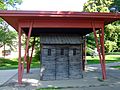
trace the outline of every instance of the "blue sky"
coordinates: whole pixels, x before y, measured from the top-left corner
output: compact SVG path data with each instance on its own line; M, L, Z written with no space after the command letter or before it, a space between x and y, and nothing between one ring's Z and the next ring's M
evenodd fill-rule
M48 11L82 11L83 7L82 9L83 5L87 0L23 0L23 3L19 6L20 10L33 10Z

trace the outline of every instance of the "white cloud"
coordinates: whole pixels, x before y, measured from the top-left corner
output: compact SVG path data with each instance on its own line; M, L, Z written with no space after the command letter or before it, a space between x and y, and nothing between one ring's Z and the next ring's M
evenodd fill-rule
M19 8L22 10L36 10L51 11L81 11L83 7L83 4L88 0L23 0L23 2L21 6Z

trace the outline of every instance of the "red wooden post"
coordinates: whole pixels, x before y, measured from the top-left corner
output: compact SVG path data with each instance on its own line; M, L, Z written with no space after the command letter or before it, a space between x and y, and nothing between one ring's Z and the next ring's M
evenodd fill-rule
M32 61L32 57L34 49L35 43L35 38L34 36L34 41L33 41L31 54L29 65L29 72L30 70L30 66Z
M25 51L24 60L25 62L27 58L27 53L28 49L29 41L31 34L33 22L32 23L31 21L30 26L27 38ZM28 63L30 62L27 62L27 73L29 73L28 66L29 68L29 64Z
M94 23L92 23L94 36L96 44L97 50L99 55L100 61L100 63L102 63L101 60L102 60L101 56L100 49L97 36ZM101 65L101 67L102 67L102 66Z
M85 70L85 66L86 54L86 36L83 36L84 41L83 42L83 52L82 56L83 57L82 60L83 58L82 62L82 67L84 72Z
M103 70L103 78L105 81L106 77L106 70L105 59L105 55L104 42L104 25L101 30L101 35L100 40L101 38L100 42L101 40L101 48L102 58Z
M96 23L92 22L93 30L94 35L97 48L97 49L99 56L102 70L102 77L104 81L106 79L106 75L105 64L105 57L104 54L105 56L104 51L104 28L102 28L102 36L100 35L101 36L100 39L100 47L99 45L97 36L95 28L95 24ZM102 52L101 50L102 47ZM100 33L100 32L99 31L99 33Z
M27 73L29 73L29 47L28 45L27 56L26 54L27 58L26 56L27 68L26 66L27 70Z
M104 44L104 26L103 28L99 30L100 43L101 47L100 49L101 49L102 62L102 63L103 69L102 67L103 71L103 80L107 79L106 78L106 70L105 61L105 57ZM103 33L102 34L102 32L103 32Z
M18 51L19 52L18 59L18 83L21 84L22 82L22 71L21 58L21 27L19 25L18 32L18 41L19 39L18 44L19 45L18 48L19 48Z

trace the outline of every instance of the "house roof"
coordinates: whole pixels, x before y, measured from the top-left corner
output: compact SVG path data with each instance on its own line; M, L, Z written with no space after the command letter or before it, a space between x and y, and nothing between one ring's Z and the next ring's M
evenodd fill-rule
M72 35L74 34L58 34L60 35L54 34L44 34L40 35L40 40L41 44L79 44L83 43L82 37L80 35L76 34Z
M92 32L92 26L91 22L95 22L95 28L100 28L104 25L102 24L107 24L120 19L120 14L118 13L102 13L94 12L96 13L80 12L75 12L57 11L27 11L5 10L0 10L0 17L4 19L9 24L17 31L18 31L18 27L20 23L21 25L21 26L25 33L27 34L29 29L29 22L33 21L34 22L32 34L34 37L34 35L38 35L40 33L53 32L62 33L60 32L65 32L79 33L86 34ZM64 30L60 30L61 27ZM71 30L66 30L69 29Z

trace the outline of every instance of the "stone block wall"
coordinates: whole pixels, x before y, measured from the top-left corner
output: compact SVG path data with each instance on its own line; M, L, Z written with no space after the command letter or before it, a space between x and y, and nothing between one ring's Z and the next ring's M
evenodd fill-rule
M44 80L55 80L55 49L51 49L51 53L52 53L49 57L48 54L48 49L50 48L42 48L42 50L40 51L42 51L41 55L41 59L42 63L41 61L42 65L42 69L43 69L45 70L41 71L41 79Z
M41 52L42 68L44 68L44 69L41 73L41 80L58 80L73 79L77 79L82 78L83 74L82 76L82 45L42 45ZM51 53L51 55L48 55L48 53ZM52 52L47 51L49 50Z

